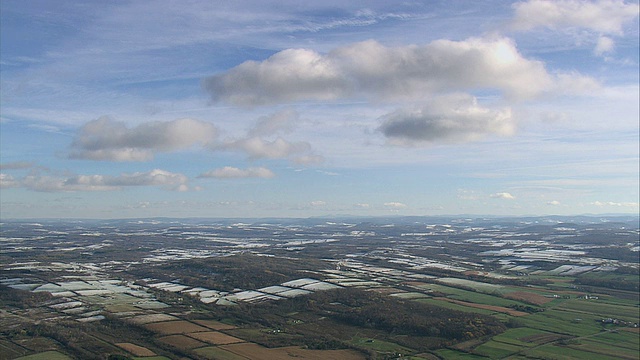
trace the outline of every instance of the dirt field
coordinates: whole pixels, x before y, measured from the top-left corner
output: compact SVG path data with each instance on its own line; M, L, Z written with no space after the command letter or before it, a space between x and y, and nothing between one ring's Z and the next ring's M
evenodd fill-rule
M206 327L213 330L226 330L235 329L236 327L232 325L225 324L215 320L194 320L194 322L198 324Z
M150 356L155 356L156 354L152 351L144 347L140 346L130 343L116 343L115 345L130 353L135 356L147 357Z
M210 330L206 328L184 320L178 321L170 321L154 323L145 325L145 327L152 331L159 333L168 335L173 334L180 334L196 332L204 332Z
M623 331L626 331L634 333L640 334L640 328L632 328L626 327L628 328L622 328Z
M434 299L438 300L445 301L469 307L489 310L497 312L505 313L512 316L524 316L529 315L525 312L521 312L509 308L498 306L479 304L473 303L457 300L446 298L439 297Z
M243 343L241 344L224 345L219 347L236 354L250 359L263 360L290 360L294 358L302 360L364 360L366 356L353 350L310 350L297 347L287 347L270 349L253 343Z
M186 335L198 340L207 342L211 344L218 345L223 345L244 342L244 340L228 335L218 332L212 331L204 332L190 333Z
M504 294L504 297L507 298L524 302L535 305L542 305L546 303L550 302L554 300L554 298L549 298L542 295L529 292L519 291L515 292Z
M186 336L182 335L172 335L164 337L157 339L165 343L176 347L182 349L191 349L206 346L206 344L202 342Z

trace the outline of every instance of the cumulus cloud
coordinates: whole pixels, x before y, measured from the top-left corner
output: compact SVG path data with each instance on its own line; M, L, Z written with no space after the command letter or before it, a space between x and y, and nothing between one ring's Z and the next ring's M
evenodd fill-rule
M0 173L0 188L10 188L19 187L19 182L12 176L8 174Z
M618 0L599 0L595 1L573 0L531 0L524 2L520 2L513 5L515 16L512 25L515 30L530 30L537 27L546 27L554 29L573 27L585 28L602 34L622 34L622 28L624 24L638 17L639 5Z
M342 98L395 99L420 99L439 92L464 91L475 89L495 89L512 98L529 98L552 88L555 78L547 72L542 62L524 58L509 38L471 38L461 41L437 40L425 45L416 46L387 47L373 40L351 44L334 50L324 55L308 49L290 49L282 51L261 62L247 61L225 72L209 77L203 81L203 86L210 94L213 101L245 106L254 106L304 100L330 100Z
M293 129L300 118L299 114L296 110L288 109L286 110L282 110L268 116L261 117L253 128L249 130L248 135L249 137L258 136L267 136L285 132L289 132Z
M128 128L125 123L113 120L108 117L101 117L86 124L80 129L73 142L70 157L84 159L114 161L144 161L151 160L155 153L184 149L199 144L204 145L214 141L218 130L211 124L193 119L181 119L165 122L153 122L145 123L133 128Z
M609 37L604 36L600 36L598 39L596 46L594 50L594 54L600 56L613 51L615 44L613 40Z
M223 179L238 178L272 178L276 175L270 170L266 168L262 167L253 167L245 169L240 169L235 167L231 167L227 166L222 168L217 169L206 172L198 176L200 178L219 178Z
M490 197L492 198L510 200L514 200L515 198L516 197L507 192L498 192L500 193L491 194Z
M379 129L393 144L408 145L415 145L421 143L446 142L462 142L478 140L490 134L505 136L513 134L515 130L515 123L510 108L496 110L480 107L474 97L467 95L456 95L437 99L420 108L410 110L404 109L396 111L382 117L383 122Z
M640 204L636 202L613 202L609 201L603 202L599 201L595 201L590 204L600 207L610 206L611 207L636 207L634 208L640 207Z
M385 205L384 206L393 210L397 210L407 208L407 205L403 203L397 202L387 202L383 204Z
M271 159L286 158L299 154L305 153L311 151L311 145L307 142L290 142L280 137L272 141L257 137L251 137L237 140L229 141L217 147L226 150L237 150L245 152L253 159L267 158Z
M546 203L548 204L546 205L555 206L561 205L561 202L556 200L553 200Z
M104 191L119 190L125 187L142 186L160 186L170 190L181 191L185 191L189 189L187 184L188 179L184 174L174 173L159 169L155 169L148 172L139 172L128 174L122 174L118 176L98 175L76 175L68 177L63 177L44 175L29 175L19 179L15 179L10 177L0 176L3 188L8 183L12 187L20 187L35 191L51 192L78 191Z

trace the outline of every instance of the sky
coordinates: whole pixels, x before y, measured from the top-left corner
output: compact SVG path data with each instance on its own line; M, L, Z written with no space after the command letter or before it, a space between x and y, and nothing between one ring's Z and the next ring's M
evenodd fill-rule
M626 0L428 1L155 1L1 0L0 5L0 218L280 217L422 215L515 215L639 214L639 2Z

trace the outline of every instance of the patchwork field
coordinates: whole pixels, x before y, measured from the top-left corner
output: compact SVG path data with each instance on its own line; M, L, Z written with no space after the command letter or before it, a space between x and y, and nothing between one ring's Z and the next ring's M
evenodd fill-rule
M144 325L146 328L152 331L163 334L181 334L197 332L204 332L209 330L206 328L188 321L178 320L180 321L170 321L158 322Z

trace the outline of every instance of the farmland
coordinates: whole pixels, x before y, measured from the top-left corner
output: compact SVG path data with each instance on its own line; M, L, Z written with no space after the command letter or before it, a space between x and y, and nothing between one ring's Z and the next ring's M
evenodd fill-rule
M60 222L2 222L0 265L0 359L287 359L293 357L304 359L537 359L541 358L636 359L639 353L638 218L578 218L468 219L416 218L241 220L160 219Z

